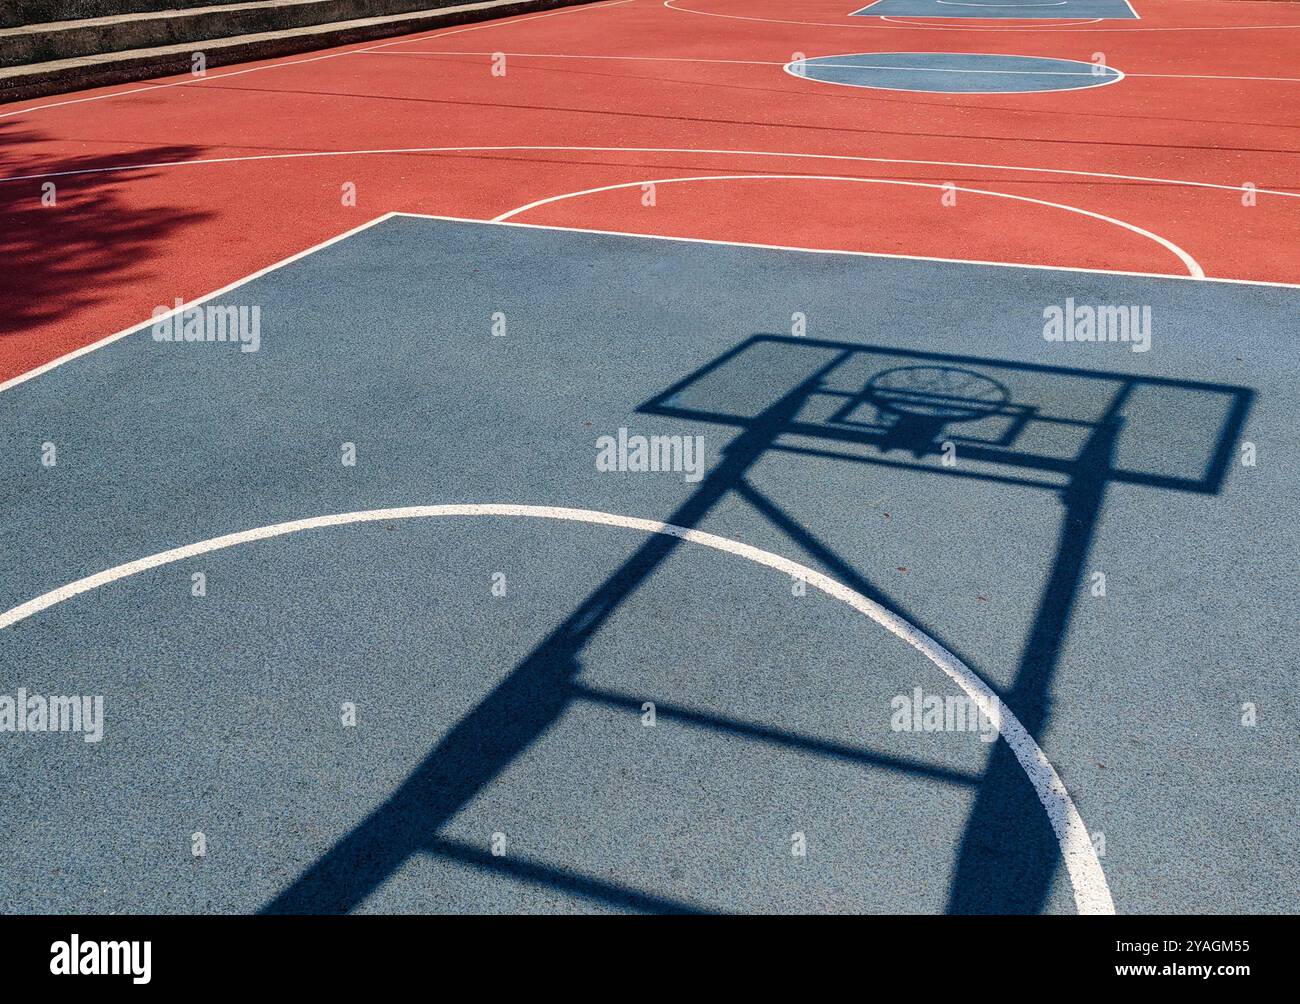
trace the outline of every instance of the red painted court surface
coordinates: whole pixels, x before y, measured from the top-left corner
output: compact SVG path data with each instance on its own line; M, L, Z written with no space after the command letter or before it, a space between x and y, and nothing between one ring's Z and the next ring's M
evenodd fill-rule
M1069 19L943 19L861 13L866 0L605 0L277 60L0 107L0 428L10 429L0 568L0 664L110 703L114 745L70 771L65 746L25 744L0 782L14 825L0 830L0 910L272 913L580 910L995 913L1293 911L1296 847L1293 554L1300 550L1296 313L1300 260L1300 2L1059 0ZM154 313L235 289L256 321L257 345L190 353L147 331ZM922 728L918 669L998 717L995 729ZM1075 346L1074 305L1134 321L1134 345ZM682 435L679 468L606 455L628 432ZM240 834L199 869L157 850L201 824ZM371 717L374 738L340 746L333 713L345 701ZM817 836L817 870L785 848L790 824ZM964 6L964 0L887 0L891 12ZM508 569L511 593L483 598L486 569ZM500 832L518 849L502 860L481 839ZM644 701L668 724L646 741ZM903 696L911 721L882 717Z
M272 61L215 69L203 78L173 78L0 106L0 380L12 378L149 317L153 307L203 295L392 210L491 220L541 201L509 218L521 222L811 248L1300 284L1300 4L1142 0L1138 20L961 21L853 16L854 0L614 0ZM1114 85L1045 93L922 93L826 83L783 71L792 58L884 52L1024 55L1103 63L1126 75ZM343 204L346 184L355 184L355 206ZM652 207L641 183L657 181Z

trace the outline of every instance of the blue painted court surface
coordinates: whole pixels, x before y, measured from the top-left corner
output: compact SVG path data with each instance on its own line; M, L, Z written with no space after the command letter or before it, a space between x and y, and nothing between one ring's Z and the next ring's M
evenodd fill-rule
M1292 331L1300 290L1248 285L810 253L397 216L234 289L221 302L261 307L261 347L154 342L147 328L0 393L4 442L0 610L145 555L283 521L400 506L497 503L568 507L669 522L796 560L876 601L944 644L1001 695L1061 774L1091 832L1105 834L1104 872L1120 912L1287 911L1296 884L1294 627L1300 616L1289 555L1300 553L1300 418ZM844 603L736 554L624 526L484 516L384 519L257 540L155 567L69 598L0 631L0 656L36 693L104 695L106 727L100 744L55 734L5 744L0 900L11 911L534 911L659 910L1074 911L1071 888L1043 808L1007 745L972 733L895 731L891 701L958 690L926 657ZM1149 306L1151 348L1044 339L1044 310L1087 305ZM598 470L599 437L627 435L703 437L700 473ZM43 440L61 444L56 467L37 463ZM1261 709L1256 728L1239 723L1245 701ZM207 857L188 855L194 832L206 835ZM357 706L357 727L339 724L344 703Z
M1039 57L958 53L875 52L817 57L789 64L788 70L794 75L822 82L886 90L949 93L1025 93L1070 90L1101 86L1119 81L1124 75L1114 68L1082 61Z
M994 0L882 0L877 1L852 13L864 16L893 16L953 18L1006 19L1047 19L1070 18L1131 19L1139 17L1131 4L1124 0Z

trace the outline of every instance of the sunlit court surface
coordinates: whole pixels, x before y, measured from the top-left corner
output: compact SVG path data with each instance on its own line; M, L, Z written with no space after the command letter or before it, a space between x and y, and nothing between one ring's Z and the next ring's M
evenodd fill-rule
M1296 581L1300 535L1300 2L1176 0L606 0L560 4L391 37L0 104L0 912L27 914L532 913L1293 914L1300 885Z

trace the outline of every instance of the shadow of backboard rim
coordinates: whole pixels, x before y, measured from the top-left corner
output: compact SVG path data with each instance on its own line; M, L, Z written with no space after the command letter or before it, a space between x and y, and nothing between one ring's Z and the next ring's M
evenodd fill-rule
M1110 469L1107 480L1199 494L1216 494L1223 484L1235 444L1248 416L1256 392L1250 388L1227 384L1022 361L757 332L637 407L637 413L739 427L748 426L751 417L722 407L684 407L678 398L724 367L743 360L747 353L764 344L842 353L846 361L853 356L904 359L939 367L958 367L980 371L1009 371L1024 375L1078 379L1115 385L1115 412L1105 420L1123 419L1122 406L1138 388L1153 388L1222 396L1224 401L1223 419L1200 476L1181 477L1119 467ZM787 424L787 434L888 449L891 445L879 430L854 422L809 422L796 417ZM1033 456L1010 450L1006 441L981 444L966 453L973 459L1015 467L1028 467L1060 474L1068 474L1073 458ZM1023 426L1038 418L1038 409L1030 402L1009 402L1003 407ZM941 473L961 475L949 468Z

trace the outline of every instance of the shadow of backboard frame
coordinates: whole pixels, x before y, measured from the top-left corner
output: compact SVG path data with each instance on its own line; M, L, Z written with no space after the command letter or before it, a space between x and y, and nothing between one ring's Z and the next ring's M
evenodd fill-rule
M998 695L1034 737L1041 735L1049 721L1054 679L1111 483L1207 495L1220 492L1255 392L1224 384L756 333L639 407L641 413L737 427L738 435L721 451L725 470L730 449L741 448L751 461L773 450L810 458L909 468L949 477L974 478L1050 491L1061 508L1057 538L1010 684ZM1006 743L997 743L980 780L950 884L949 913L1030 913L1044 909L1059 860L1058 848L1030 786ZM745 477L730 487L845 583L894 608L861 571L830 549Z
M1227 385L756 333L641 405L637 413L731 426L737 430L706 474L663 520L675 527L698 528L724 499L736 497L752 506L839 581L892 610L899 605L846 558L761 491L750 475L770 450L840 461L905 466L951 477L980 478L1050 490L1062 510L1057 540L1011 684L998 695L1032 735L1039 736L1048 722L1052 681L1110 483L1206 494L1219 492L1254 392ZM262 913L345 912L355 909L415 853L448 858L511 878L522 878L624 908L686 912L698 907L560 869L508 864L440 837L439 830L544 735L576 701L608 704L613 698L580 682L587 643L678 548L681 536L652 534L539 642L483 700L444 735L393 794L263 908ZM1042 911L1061 856L1033 788L1006 743L996 743L983 774L970 780L977 790L950 884L948 910L954 913L1021 913ZM867 766L916 773L918 765L857 750L831 750L815 738L781 732L781 744L815 755L850 756ZM683 709L677 716L718 732L771 739L777 732ZM922 623L921 628L954 654L961 648ZM945 465L949 451L961 460Z
M1032 470L1071 477L1097 430L1119 424L1105 480L1179 491L1213 494L1220 488L1254 391L1230 385L758 333L640 406L641 413L748 428L770 403L819 373L797 414L779 432L792 441L773 447L861 461L868 457L827 451L858 447L883 456L902 450L918 458L943 456L945 442L962 458L961 466L933 468L947 475L989 477L1024 485L1024 479L997 471ZM1044 481L1041 487L1060 488L1060 482Z

